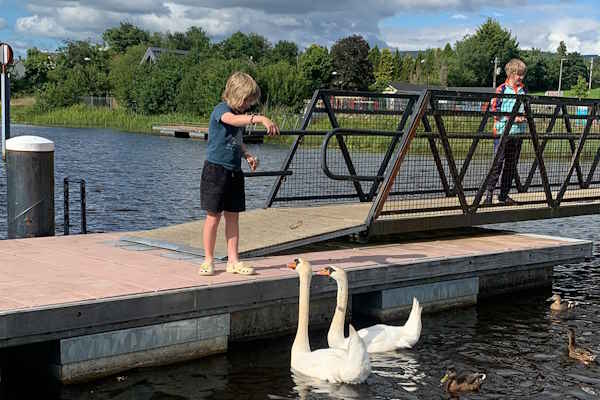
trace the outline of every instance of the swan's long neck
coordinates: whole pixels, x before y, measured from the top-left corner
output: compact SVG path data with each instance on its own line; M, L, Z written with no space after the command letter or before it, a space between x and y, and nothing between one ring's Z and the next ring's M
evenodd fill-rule
M347 307L348 299L348 284L347 279L339 279L337 282L337 296L336 307L332 321L328 333L328 341L330 345L335 344L339 344L340 341L344 342L344 326Z
M300 351L301 352L310 352L309 338L308 336L309 314L310 292L310 287L311 279L310 274L307 278L300 274L299 279L300 284L299 287L299 301L298 324L296 336L292 348L292 353Z

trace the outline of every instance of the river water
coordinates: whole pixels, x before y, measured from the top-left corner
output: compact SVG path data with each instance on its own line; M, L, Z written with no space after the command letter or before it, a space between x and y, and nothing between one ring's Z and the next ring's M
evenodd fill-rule
M49 399L326 399L445 399L439 381L448 365L454 365L458 370L483 371L488 377L479 393L461 397L472 399L600 399L600 367L586 367L569 359L566 352L566 328L574 326L581 344L600 352L600 338L597 334L600 323L600 255L595 242L593 258L580 263L556 266L552 291L580 302L576 311L563 315L552 315L545 300L551 291L526 292L492 299L469 308L424 315L422 337L416 348L372 357L373 373L365 384L356 386L307 383L292 377L289 371L289 356L293 336L233 345L227 354L170 366L141 369L80 385L62 387L44 382L35 377L6 371L0 384L0 397L10 399L32 398ZM57 235L62 233L62 180L64 176L86 179L88 190L88 229L93 232L139 230L192 220L203 216L199 206L199 180L206 143L200 141L124 133L108 130L13 126L13 135L30 134L46 137L56 143L55 161L57 224ZM600 216L587 216L561 219L504 224L495 227L520 231L600 241ZM262 169L277 169L288 148L274 145L249 145L250 149L260 156ZM247 179L247 208L261 207L267 195L273 178ZM0 171L0 238L6 238L6 177L4 166ZM326 347L325 331L311 331L311 348ZM77 206L78 193L72 188L72 232L78 232ZM354 320L355 326L362 327L371 321Z

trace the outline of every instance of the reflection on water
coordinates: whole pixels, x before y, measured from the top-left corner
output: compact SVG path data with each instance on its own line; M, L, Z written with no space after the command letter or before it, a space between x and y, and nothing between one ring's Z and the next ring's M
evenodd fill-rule
M593 258L583 262L555 267L553 290L564 298L578 301L580 306L568 313L551 313L547 300L551 291L528 291L480 302L477 306L423 315L423 327L421 339L414 349L373 355L372 360L373 373L363 385L336 385L304 380L289 373L292 336L232 345L227 354L165 367L139 369L85 384L63 387L50 387L34 376L4 366L0 395L0 399L40 398L121 400L194 399L446 399L439 382L448 366L453 365L460 371L482 372L488 375L480 393L460 397L467 399L600 399L600 366L587 367L569 358L567 352L567 327L574 327L579 344L600 353L600 338L597 333L600 326L600 215L505 224L500 228L598 241ZM21 127L12 130L19 133L31 133L50 138L57 143L56 166L58 180L74 171L88 180L91 230L115 230L142 229L199 218L199 174L205 146L203 142L123 134L106 130L73 130ZM248 186L250 208L260 207L272 182L270 178L251 181ZM273 161L273 168L279 166L284 149L273 146L262 146L258 152L264 164ZM311 348L316 349L326 347L326 331L313 331L311 335ZM0 205L5 203L5 175L0 169ZM5 233L6 207L0 206L0 235ZM352 322L358 329L368 323L354 318ZM57 188L57 205L61 202L62 188ZM57 212L57 223L63 218Z

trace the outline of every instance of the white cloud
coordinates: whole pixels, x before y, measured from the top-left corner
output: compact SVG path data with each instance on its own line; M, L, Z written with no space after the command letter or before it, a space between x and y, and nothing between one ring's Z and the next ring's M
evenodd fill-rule
M400 28L395 28L383 29L383 38L391 47L395 47L404 50L421 50L429 48L443 48L447 42L453 45L456 41L461 39L466 35L474 33L475 28L463 27L452 28L439 26L441 27L416 29Z
M600 21L589 18L581 18L559 17L555 16L554 19L546 19L542 22L531 24L520 24L512 28L513 34L517 37L522 48L529 48L533 47L548 51L555 51L559 45L560 41L564 41L569 52L576 51L582 54L600 54Z
M467 16L463 14L455 14L450 17L453 19L462 20L466 20L467 18Z

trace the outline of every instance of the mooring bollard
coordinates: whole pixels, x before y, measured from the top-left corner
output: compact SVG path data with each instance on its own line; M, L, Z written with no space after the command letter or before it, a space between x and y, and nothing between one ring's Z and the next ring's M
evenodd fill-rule
M47 236L53 236L55 232L54 185L54 143L44 138L33 136L19 136L6 141L7 167L8 239Z

